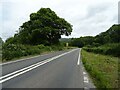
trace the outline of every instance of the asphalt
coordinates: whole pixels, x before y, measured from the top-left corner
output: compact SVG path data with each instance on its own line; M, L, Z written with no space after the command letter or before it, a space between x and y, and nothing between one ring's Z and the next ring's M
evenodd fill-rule
M30 71L20 75L7 81L2 83L2 88L83 88L85 87L83 71L81 63L79 64L81 65L76 64L78 63L78 60L80 49L77 49L60 57L54 60L36 68ZM58 52L45 55L37 57L37 58L30 59L28 60L24 60L20 62L18 62L7 64L2 66L3 68L3 76L9 73L17 70L27 66L31 65L40 61L45 60L52 57L59 55L63 53L68 52L69 51L60 51L62 52ZM91 87L92 89L92 86Z
M8 64L3 64L2 67L2 76L3 76L12 72L23 68L31 65L41 61L45 60L54 56L59 55L68 51L69 50L64 50L66 51L62 51L52 52L48 54L42 55L39 56L34 58L35 59L31 58L30 58L26 60L21 60L21 61Z

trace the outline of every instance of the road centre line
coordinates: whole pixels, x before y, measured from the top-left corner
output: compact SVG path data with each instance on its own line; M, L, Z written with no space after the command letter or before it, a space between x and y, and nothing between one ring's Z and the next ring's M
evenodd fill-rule
M11 79L25 73L34 69L40 66L52 61L60 57L72 52L78 49L75 49L70 51L59 55L45 60L32 65L24 68L11 73L1 77L0 78L1 79L3 80L0 80L0 83L2 83Z
M43 62L43 61L32 65L19 70L6 75L1 77L0 78L1 79L5 78L12 75L25 70L30 68Z

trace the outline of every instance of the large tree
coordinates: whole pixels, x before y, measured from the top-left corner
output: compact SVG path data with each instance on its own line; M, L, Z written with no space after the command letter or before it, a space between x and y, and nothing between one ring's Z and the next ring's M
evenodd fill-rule
M32 13L30 16L30 20L24 23L23 24L20 28L19 31L19 33L14 36L19 39L21 43L26 44L32 44L34 45L39 44L43 44L48 45L55 44L59 43L59 39L60 39L62 34L63 35L69 36L71 34L72 30L72 25L69 23L64 19L57 16L56 13L49 8L42 8L36 13Z
M2 45L3 41L1 37L0 38L0 47Z

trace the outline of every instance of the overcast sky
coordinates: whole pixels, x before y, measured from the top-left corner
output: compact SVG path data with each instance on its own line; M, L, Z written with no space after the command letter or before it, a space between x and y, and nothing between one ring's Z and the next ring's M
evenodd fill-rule
M110 28L113 24L117 24L118 22L118 1L120 0L1 0L0 3L0 12L3 14L0 14L0 38L1 36L4 40L9 37L14 36L14 35L18 29L22 24L23 23L29 20L29 15L34 12L37 12L41 7L46 8L50 8L54 11L55 11L58 16L65 19L67 21L73 25L73 31L70 37L74 37L87 36L89 35L94 36ZM65 37L64 35L63 37Z

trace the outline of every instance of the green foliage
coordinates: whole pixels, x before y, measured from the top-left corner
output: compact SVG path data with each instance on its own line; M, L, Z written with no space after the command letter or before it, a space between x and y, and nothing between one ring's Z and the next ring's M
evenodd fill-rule
M1 37L0 38L0 63L2 59L2 44L4 43Z
M3 42L1 38L0 39L0 52L2 50L2 46Z
M89 52L100 53L100 54L111 55L118 57L120 57L120 43L110 43L112 44L107 44L96 47L84 47L83 49Z
M18 58L22 56L32 55L36 54L40 54L40 48L39 50L40 45L39 47L35 46L24 45L20 44L10 44L8 45L3 45L3 55L2 59L5 60L10 60L14 58Z
M1 37L0 38L0 46L2 46L3 41Z
M88 36L77 38L73 38L71 42L71 45L74 46L82 47L85 46L93 47L96 46L94 47L109 43L120 43L120 24L115 24L117 25L114 25L111 27L105 32L99 33L101 34L94 36L96 37Z
M14 39L13 37L12 43L16 43L15 42L24 44L37 45L41 44L48 45L58 44L59 42L60 37L61 39L61 35L64 35L69 36L71 34L72 30L72 25L66 21L64 19L57 16L56 13L49 8L42 8L36 13L32 13L30 16L30 20L24 23L23 24L19 29L19 33L15 34Z
M89 52L100 53L100 54L111 55L115 56L120 57L120 52L119 54L120 50L120 47L119 49L120 45L120 24L115 24L117 25L114 25L111 27L105 32L100 33L100 34L95 36L95 37L88 36L77 38L73 38L70 43L70 45L80 47L80 48L83 47L85 48L83 49Z
M3 53L2 51L3 55L2 58L3 62L4 60L8 61L14 59L15 58L19 58L23 56L34 55L38 54L38 55L45 52L56 51L58 51L59 49L59 51L64 49L64 46L60 45L56 46L55 45L49 46L45 46L42 44L34 46L29 45L15 44L4 44L3 47Z
M120 24L116 25L118 24L114 25L111 27L105 32L103 32L95 37L96 41L95 39L95 42L101 43L99 44L112 43L119 43L120 41Z
M82 47L86 45L91 45L93 43L94 39L94 37L90 36L85 36L87 37L74 38L71 40L70 45L73 46L77 46L81 48Z
M61 35L64 35L69 36L71 34L72 30L72 25L62 18L58 17L54 11L53 11L49 8L42 8L36 13L34 13L30 14L30 20L24 23L23 24L19 29L19 32L12 37L8 38L3 45L3 60L10 60L16 58L18 58L24 56L30 55L39 54L43 52L55 50L62 50L63 48L62 44L61 46L59 40L61 37ZM0 39L1 41L1 37Z

